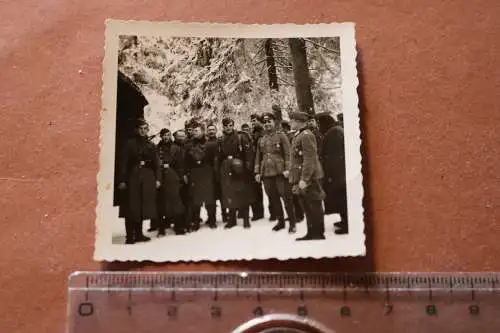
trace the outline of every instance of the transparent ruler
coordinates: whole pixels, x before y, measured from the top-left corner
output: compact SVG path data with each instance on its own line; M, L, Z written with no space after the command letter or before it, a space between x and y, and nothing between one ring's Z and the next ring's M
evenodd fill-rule
M213 272L208 273L132 272L78 272L71 275L69 281L67 333L158 333L172 332L241 333L360 332L423 332L427 333L464 332L500 332L500 273L373 273L367 274L311 273Z

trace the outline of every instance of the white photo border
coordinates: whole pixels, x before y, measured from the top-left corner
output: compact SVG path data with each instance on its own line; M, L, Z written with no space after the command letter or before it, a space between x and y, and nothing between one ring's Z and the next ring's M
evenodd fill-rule
M363 198L364 194L362 169L361 138L357 88L359 83L356 65L357 54L354 23L291 24L274 24L268 25L256 24L212 23L186 23L178 21L155 22L151 21L132 21L108 19L105 25L105 51L103 66L102 106L100 120L100 146L99 168L97 179L96 233L95 238L94 261L135 261L176 262L223 261L246 260L316 258L354 257L366 255L366 243ZM342 106L344 121L348 213L349 221L349 233L341 236L348 239L348 245L338 249L335 243L329 242L329 247L321 246L316 242L301 242L292 248L288 247L279 253L272 253L256 255L251 253L239 253L234 249L222 251L216 256L193 255L184 253L171 254L164 251L148 251L147 247L112 244L112 221L116 219L117 212L113 204L116 114L118 56L119 35L136 35L170 37L256 38L331 37L340 37L342 88Z

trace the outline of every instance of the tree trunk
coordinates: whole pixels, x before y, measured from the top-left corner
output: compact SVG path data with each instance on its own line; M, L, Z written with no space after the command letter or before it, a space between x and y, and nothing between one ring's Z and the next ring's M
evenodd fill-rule
M269 85L272 94L277 93L279 90L277 71L276 66L273 49L273 39L266 39L264 47L265 47L266 63L268 71L269 81ZM282 117L281 109L279 104L277 103L276 99L273 99L272 108L274 114L277 120L281 121Z
M297 38L289 39L289 45L291 52L295 86L298 107L299 111L312 114L315 114L314 107L313 98L311 90L311 80L308 66L305 42L303 39Z

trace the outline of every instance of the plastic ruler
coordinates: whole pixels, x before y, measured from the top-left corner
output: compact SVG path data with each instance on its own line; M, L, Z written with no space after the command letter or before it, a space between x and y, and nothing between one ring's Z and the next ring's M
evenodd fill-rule
M500 332L500 273L364 273L360 274L328 273L198 272L186 273L154 272L77 272L70 276L69 283L67 333L205 332L210 333L241 333L360 332L429 332Z

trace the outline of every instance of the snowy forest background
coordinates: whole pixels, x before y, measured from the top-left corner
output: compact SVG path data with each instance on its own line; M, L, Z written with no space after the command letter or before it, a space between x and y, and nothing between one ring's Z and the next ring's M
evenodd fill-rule
M120 36L118 60L119 70L135 83L149 102L144 114L151 127L151 134L157 133L164 127L176 130L184 127L184 120L193 117L218 123L226 116L232 116L238 128L243 122L249 122L249 115L253 113L274 112L279 118L288 119L288 112L299 110L315 113L326 112L330 113L335 117L342 112L342 100L339 38L261 39L190 38L180 37Z

